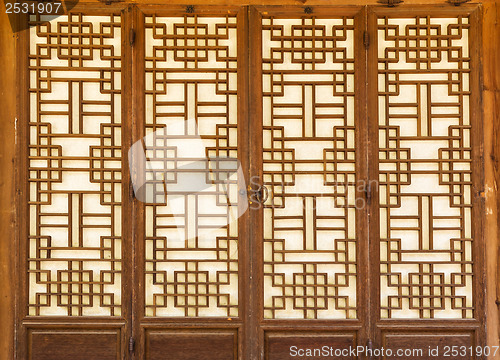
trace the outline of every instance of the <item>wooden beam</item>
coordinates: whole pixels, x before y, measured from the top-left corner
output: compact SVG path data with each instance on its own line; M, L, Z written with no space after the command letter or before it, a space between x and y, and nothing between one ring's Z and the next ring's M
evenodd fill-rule
M485 200L486 222L485 236L486 242L486 273L487 297L486 301L487 337L487 343L491 346L498 346L500 329L499 322L500 295L500 265L499 261L500 247L499 237L500 211L500 194L498 190L500 183L500 75L499 67L500 61L500 0L483 2L483 104L484 138L485 176ZM500 359L500 354L493 358Z
M15 122L16 102L15 79L15 35L11 28L5 9L4 1L0 7L0 132L1 136L0 147L0 270L0 335L0 359L10 360L14 359L15 297L15 261L16 257L15 244L15 187L14 178L15 168L14 164L15 146Z
M286 5L301 6L309 6L320 5L324 6L331 5L340 5L344 6L349 5L369 5L386 6L379 3L378 0L184 0L169 1L169 5L234 5L239 6L253 5L282 6ZM403 4L430 4L437 5L441 4L447 6L451 5L445 0L403 0ZM124 2L135 4L144 4L161 5L166 3L156 0L134 0ZM468 4L475 4L489 2L494 0L474 0L466 3ZM106 0L86 0L85 3L102 3Z

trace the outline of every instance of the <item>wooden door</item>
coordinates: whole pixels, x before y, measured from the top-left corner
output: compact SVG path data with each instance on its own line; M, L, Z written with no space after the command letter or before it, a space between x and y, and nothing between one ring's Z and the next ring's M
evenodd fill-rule
M392 358L483 358L490 349L484 348L484 308L482 211L482 128L479 93L479 44L480 10L476 5L458 8L438 6L386 8L332 8L315 6L298 8L278 7L258 7L252 12L250 28L254 30L251 69L257 75L251 78L252 104L258 124L253 127L251 155L257 157L252 163L251 174L268 189L269 197L253 214L254 252L257 256L258 300L253 302L259 317L256 325L259 341L254 352L268 359L303 358ZM334 352L362 346L359 352Z
M135 18L137 41L135 45L137 65L136 122L134 141L143 142L148 165L136 177L144 177L144 192L136 191L137 226L136 239L136 291L134 303L134 327L138 357L146 359L236 359L244 353L246 308L249 254L246 250L248 219L245 177L248 171L246 108L246 7L233 7L139 6ZM141 169L140 161L135 167Z
M458 346L459 354L450 358L483 359L484 329L482 128L479 83L480 8L476 6L375 7L351 6L248 6L78 5L71 13L50 21L32 16L32 28L20 36L19 107L28 109L19 117L20 267L21 271L18 356L22 359L212 359L363 358L391 358L380 349L415 351L398 358L430 358L429 347L445 356L446 347Z
M375 343L381 347L422 349L422 354L415 352L411 356L431 359L429 349L439 347L439 356L460 359L482 358L485 335L483 220L483 180L482 125L479 86L480 9L476 6L457 7L420 7L393 9L371 8L368 17L368 29L374 45L369 51L368 72L369 96L368 100L370 133L374 134L371 144L372 164L370 177L380 182L376 189L378 201L371 207L371 263L381 265L372 267L375 286L372 290ZM452 354L449 350L453 345L461 351Z
M365 50L363 43L366 15L363 7L294 7L259 7L251 11L252 51L251 71L252 113L252 180L265 186L269 193L268 200L253 207L253 252L256 256L254 278L258 279L257 298L253 302L257 318L255 325L259 341L256 353L263 352L265 359L283 359L305 354L304 349L339 348L355 347L367 343L369 326L369 293L362 290L368 282L368 240L365 187L367 180L366 145L367 129L364 103L365 91Z
M18 340L17 354L19 359L119 359L125 353L130 324L132 250L131 203L128 172L123 166L130 143L129 108L126 101L130 96L130 53L128 49L127 12L123 5L109 6L89 5L76 7L73 12L52 19L42 15L29 15L22 19L31 23L29 29L19 33L18 49L19 69L18 168L18 184L19 206L18 211L19 251Z

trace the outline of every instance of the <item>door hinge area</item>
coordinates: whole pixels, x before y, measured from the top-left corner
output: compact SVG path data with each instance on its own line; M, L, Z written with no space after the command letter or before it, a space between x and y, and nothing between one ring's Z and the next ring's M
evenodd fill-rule
M129 340L129 353L133 353L135 349L135 341L133 337L130 337Z
M370 36L368 32L369 31L364 31L363 36L363 43L365 47L365 49L368 49L370 45Z
M133 46L135 42L135 36L136 34L134 29L130 29L129 38L130 47L131 46Z

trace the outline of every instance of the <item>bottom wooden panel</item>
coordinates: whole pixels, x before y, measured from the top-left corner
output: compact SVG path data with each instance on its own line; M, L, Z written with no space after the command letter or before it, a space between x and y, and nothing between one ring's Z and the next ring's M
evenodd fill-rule
M433 360L440 359L457 360L476 359L475 354L476 352L474 338L474 333L470 331L463 332L457 331L442 331L435 330L431 331L387 331L382 333L382 342L385 353L381 358L384 359L410 359Z
M237 330L209 329L198 330L186 329L156 329L152 330L146 330L145 337L145 360L233 360L237 359Z
M28 331L29 341L29 360L114 360L121 359L120 348L120 330L72 330L32 329Z
M270 331L265 333L265 342L266 360L303 359L356 359L353 353L356 347L356 333L340 333L305 331L278 331Z

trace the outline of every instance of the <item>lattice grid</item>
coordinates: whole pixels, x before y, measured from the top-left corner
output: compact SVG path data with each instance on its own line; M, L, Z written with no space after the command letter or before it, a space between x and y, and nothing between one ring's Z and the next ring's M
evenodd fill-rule
M29 241L29 315L116 316L121 315L121 196L122 165L121 156L121 15L90 16L80 13L70 13L43 24L44 17L31 16L32 26L30 30L29 75L30 116L29 121Z
M417 16L405 18L381 17L377 19L378 42L379 136L379 159L381 248L381 318L473 318L474 310L472 295L473 269L471 150L470 87L469 18L465 16L442 18L430 16Z
M217 158L237 159L237 32L236 15L211 16L193 15L171 17L152 15L145 16L146 134L152 135L150 143L146 143L148 162L162 162L161 168L151 167L147 173L149 183L153 186L154 202L146 204L145 224L146 258L146 316L191 317L224 316L238 316L238 231L236 210L238 189L237 178L228 173L220 163L206 160ZM181 186L201 174L208 188L195 192ZM197 170L192 170L194 162L200 164ZM183 174L183 166L190 169Z
M354 18L348 17L322 19L312 16L292 18L266 16L262 19L263 119L263 181L272 194L264 206L264 318L341 319L356 318L356 225L355 193L356 187L354 93Z

